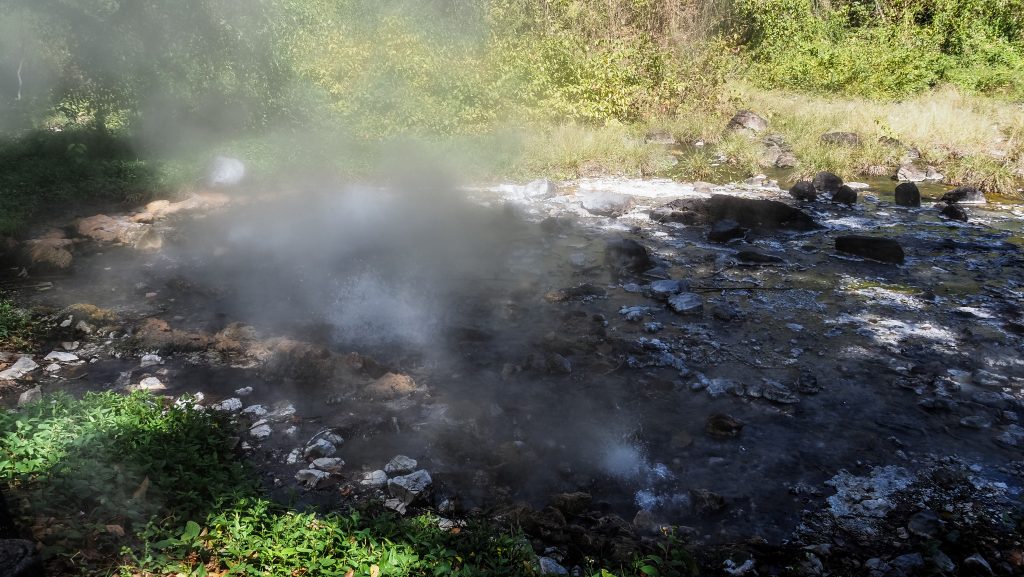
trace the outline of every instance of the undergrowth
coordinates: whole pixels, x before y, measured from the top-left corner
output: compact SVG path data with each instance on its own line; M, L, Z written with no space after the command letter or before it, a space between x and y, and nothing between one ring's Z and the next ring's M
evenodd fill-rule
M126 396L108 392L87 395L79 401L65 395L50 396L17 412L0 413L0 476L16 516L41 545L50 574L188 575L343 576L508 576L537 574L536 558L529 543L514 529L479 520L462 527L441 528L432 514L400 519L372 503L346 512L302 511L267 500L258 489L253 472L244 466L232 448L237 441L228 422L187 402L175 403L140 392ZM695 567L689 553L670 535L656 553L638 558L620 574L667 575L694 575ZM593 564L587 574L616 575Z

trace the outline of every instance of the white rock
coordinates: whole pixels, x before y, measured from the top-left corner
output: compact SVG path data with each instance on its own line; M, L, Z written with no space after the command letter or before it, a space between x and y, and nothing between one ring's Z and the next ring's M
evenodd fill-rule
M388 483L388 477L385 471L381 470L375 470L364 475L360 482L361 485L373 487L382 487Z
M143 368L162 364L163 360L160 356L153 354L148 354L141 357L140 367Z
M385 509L393 510L401 515L405 515L407 511L407 505L399 499L395 498L390 498L385 500L384 505Z
M60 362L75 362L80 360L78 356L69 352L53 351L44 357L44 360Z
M79 321L75 327L77 331L78 330L86 334L92 334L95 328L84 321Z
M255 439L260 440L264 440L270 437L272 433L272 428L268 425L270 424L262 423L254 426L249 430L249 434Z
M61 365L57 363L52 363L46 367L45 366L44 371L52 373L58 372L61 368Z
M37 385L31 389L25 391L19 396L18 403L19 407L38 402L42 399L42 395L41 386Z
M703 299L700 295L693 293L680 293L669 298L668 302L670 309L679 314L692 315L700 314L703 310Z
M146 377L140 381L137 387L137 390L150 391L155 391L166 390L166 386L156 377Z
M207 181L210 186L233 186L239 184L245 176L246 172L245 164L239 159L223 156L216 156L211 163L207 177Z
M235 390L235 394L240 397L249 396L253 391L253 387L249 386Z
M312 458L329 457L335 454L337 450L334 444L324 439L318 439L305 448L303 455L306 458Z
M40 367L30 356L26 355L19 358L15 363L5 370L0 373L0 380L12 380L19 379Z
M73 351L78 349L80 344L77 340L72 342L62 342L61 347L68 351Z
M261 417L266 416L268 412L266 408L261 405L252 405L245 408L240 412L243 414L252 417Z
M384 470L388 475L400 475L409 473L415 470L417 466L417 461L409 457L402 455L398 455L393 458L385 465Z
M295 464L299 462L301 458L302 451L299 449L293 449L287 456L285 460L285 464Z
M342 459L334 457L325 457L316 459L312 462L312 466L317 469L331 471L339 469L344 466L344 462Z
M319 482L329 477L331 473L315 469L303 469L299 471L295 475L296 480L311 488L315 487Z
M224 412L236 412L242 409L242 403L240 399L236 398L230 398L210 406L214 410Z

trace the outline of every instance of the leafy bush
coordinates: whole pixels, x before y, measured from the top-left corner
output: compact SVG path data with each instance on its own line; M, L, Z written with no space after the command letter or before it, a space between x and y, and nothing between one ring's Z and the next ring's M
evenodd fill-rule
M16 306L16 304L5 298L0 298L0 343L22 340L31 325L30 316L28 312Z

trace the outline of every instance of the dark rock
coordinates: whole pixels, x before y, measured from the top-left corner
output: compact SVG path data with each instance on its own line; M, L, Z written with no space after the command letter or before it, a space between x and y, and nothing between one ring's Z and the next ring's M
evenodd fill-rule
M967 222L969 217L966 211L961 207L955 204L948 204L939 212L941 216L951 220L955 220L963 222Z
M795 183L789 191L790 195L799 200L808 201L814 201L817 197L817 191L814 186L810 181L802 180Z
M756 251L748 250L741 250L736 255L738 260L745 263L760 264L780 264L785 262L781 257L763 254Z
M850 132L837 131L825 133L820 136L820 140L824 143L828 144L846 146L859 146L861 143L861 138L856 133Z
M720 439L726 439L738 437L744 425L742 422L735 418L725 414L715 414L709 417L705 427L705 431L709 436Z
M571 374L572 370L572 365L570 361L559 353L549 352L544 357L544 368L547 373L565 375Z
M852 205L857 202L857 195L856 191L846 185L841 185L832 196L832 202Z
M652 282L650 286L650 295L654 297L663 298L667 298L678 293L689 290L690 286L688 282L679 280L667 279Z
M812 185L818 193L833 193L839 189L843 184L843 180L836 174L824 171L816 174L812 181Z
M0 539L0 575L7 577L43 577L41 558L36 555L34 542L18 539Z
M888 562L891 566L907 574L911 573L918 568L924 566L924 557L919 553L909 553L897 557Z
M676 313L686 315L695 315L703 313L703 299L700 295L693 293L682 293L671 296L668 300L669 307Z
M994 574L991 566L986 559L979 554L976 553L964 559L963 564L963 575L989 576Z
M922 510L911 516L908 522L907 527L910 533L923 538L931 538L938 534L942 527L942 523L935 511L929 510Z
M431 477L427 471L423 470L419 470L410 474L393 478L388 481L388 491L391 496L400 500L403 504L408 505L412 504L415 500L425 495L432 483Z
M690 497L695 513L702 516L716 513L725 508L725 499L720 495L711 491L703 489L696 489L689 492Z
M673 210L672 208L660 207L650 211L649 215L652 220L659 222L670 222L688 225L694 225L699 223L701 219L700 215L696 212L691 210Z
M583 492L575 492L571 493L563 493L552 496L549 504L567 517L573 517L581 514L588 510L592 501L592 497L589 493Z
M821 391L823 387L819 383L817 378L814 374L807 371L802 371L799 376L795 384L795 387L797 391L803 394L816 394Z
M583 283L574 287L553 290L545 294L545 299L549 302L562 302L578 300L591 300L594 298L607 296L604 288L588 283Z
M982 204L986 203L986 197L978 188L971 186L960 186L944 194L940 200L949 203Z
M724 195L714 195L704 204L704 209L712 222L720 220L734 220L741 226L747 228L764 228L768 229L783 228L802 230L811 230L819 227L809 215L798 209L778 201L759 199L750 199Z
M708 240L712 242L727 242L734 239L744 237L744 230L735 220L725 219L714 223L708 233Z
M906 182L898 185L895 190L895 203L900 206L917 207L921 207L921 195L917 186L912 182Z
M892 239L854 235L836 237L836 250L842 252L888 263L900 264L904 262L905 256L902 246L896 241Z
M769 121L750 110L741 110L735 114L729 122L727 128L731 130L741 130L753 133L760 133L767 129Z
M606 245L604 253L604 264L612 273L613 278L617 278L621 275L630 274L638 274L652 267L653 263L646 248L637 241L630 239L623 239L611 242Z

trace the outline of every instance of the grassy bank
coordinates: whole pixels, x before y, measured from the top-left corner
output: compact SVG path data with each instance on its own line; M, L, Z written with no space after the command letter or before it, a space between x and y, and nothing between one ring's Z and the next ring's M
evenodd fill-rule
M384 513L378 503L343 512L301 511L263 498L254 475L235 454L236 433L227 421L209 413L140 393L125 396L103 392L79 400L53 395L16 413L0 413L0 480L16 517L40 544L51 575L260 575L290 577L298 575L345 576L536 575L536 558L528 542L512 527L500 527L483 519L458 529L442 528L430 513L406 519ZM691 562L683 549L667 544L663 555L638 557L631 566L613 568L618 574L687 575ZM587 573L615 576L595 562Z

